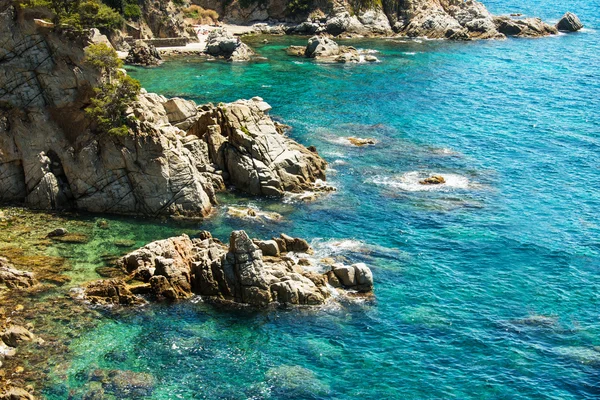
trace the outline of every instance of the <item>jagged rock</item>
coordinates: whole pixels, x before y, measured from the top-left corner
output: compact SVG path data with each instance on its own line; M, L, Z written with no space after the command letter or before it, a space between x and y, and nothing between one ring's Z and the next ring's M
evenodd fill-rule
M0 284L3 283L10 289L17 288L27 288L33 286L38 282L34 279L34 275L32 272L24 271L19 270L14 268L10 263L8 259L0 257Z
M35 400L35 397L30 393L24 389L16 387L8 387L10 388L3 389L0 393L0 400Z
M295 252L312 254L313 253L312 249L306 240L299 238L294 238L285 234L281 234L280 237L284 242L284 246L282 246L285 250L280 249L281 252Z
M570 32L575 32L580 30L584 27L579 18L574 14L570 12L567 12L556 25L556 27L559 31Z
M159 65L162 61L160 54L156 48L152 45L147 44L142 40L137 40L132 47L131 47L125 60L126 63L136 65L148 66L152 66Z
M409 36L424 36L432 38L445 38L458 40L479 39L486 39L502 37L496 29L492 21L492 16L482 3L475 1L465 1L443 0L436 1L428 0L407 0L401 9L391 18L395 20L394 28L397 32Z
M340 50L338 44L334 41L328 38L320 36L312 36L308 41L305 51L305 56L310 58L323 57L335 56L340 54Z
M255 53L246 44L241 41L239 37L236 37L224 29L218 29L210 32L207 39L207 44L206 53L216 57L223 57L230 61L247 61Z
M207 143L209 157L218 169L228 177L228 181L238 189L251 194L270 196L280 196L287 192L297 192L314 188L316 180L325 178L326 163L321 157L283 135L266 113L270 107L260 98L256 97L251 100L242 100L213 107L206 107L194 125L189 129L188 134L203 138Z
M5 331L0 334L0 338L6 345L14 348L18 347L22 343L31 341L35 339L35 335L28 330L24 327L16 325L13 325L8 327Z
M85 289L85 298L93 304L104 305L136 305L145 304L144 300L134 295L129 289L125 283L117 279L110 280L103 280L92 282Z
M557 34L558 30L554 27L545 23L540 18L534 18L516 19L506 16L494 17L494 23L498 31L508 36L531 37L539 37Z
M322 304L331 295L327 286L330 274L320 274L304 270L300 264L296 264L291 258L279 256L282 245L286 251L312 252L306 240L283 235L276 241L252 241L244 231L235 231L231 233L228 247L207 234L201 239L191 239L186 235L153 242L123 257L118 263L137 278L149 283L144 289L157 298L163 297L171 300L187 298L195 294L217 299L249 304L256 306L265 306L275 302L280 303L307 305ZM345 279L347 286L355 290L367 292L372 290L372 275L367 267L361 264L349 267L354 275L352 280ZM113 291L104 291L107 297L114 299L115 295ZM92 294L87 288L84 296L89 299ZM105 303L117 304L117 301L108 299ZM261 247L269 252L268 257L262 252ZM339 283L335 276L334 281Z

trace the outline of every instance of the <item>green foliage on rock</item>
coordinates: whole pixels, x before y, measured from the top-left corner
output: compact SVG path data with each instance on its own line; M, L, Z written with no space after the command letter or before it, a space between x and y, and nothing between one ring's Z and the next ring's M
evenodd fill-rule
M289 0L287 5L287 9L291 15L305 14L309 12L313 7L313 0Z
M123 18L117 11L98 0L26 0L21 3L21 7L34 8L47 8L55 15L54 22L58 24L64 24L79 30L94 28L109 30L121 29L123 22Z
M135 21L139 20L142 15L142 12L140 7L136 4L126 4L123 9L123 15L126 19Z
M90 45L86 48L84 62L101 72L102 76L101 83L94 91L95 95L90 101L90 105L85 110L86 114L94 121L98 132L113 135L122 136L128 134L127 120L125 114L130 103L136 100L141 88L140 83L119 70L122 65L122 61L118 59L116 52L104 43Z

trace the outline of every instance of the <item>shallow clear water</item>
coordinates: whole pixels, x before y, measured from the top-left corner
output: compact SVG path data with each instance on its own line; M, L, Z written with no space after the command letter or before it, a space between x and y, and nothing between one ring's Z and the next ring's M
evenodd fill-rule
M294 127L290 135L305 145L315 144L332 168L328 176L338 191L313 203L283 203L225 195L222 204L253 205L283 214L283 222L254 223L227 217L222 208L216 218L200 226L186 227L121 220L114 222L140 244L178 232L209 229L224 240L230 230L243 228L259 238L283 232L311 239L322 255L335 252L368 264L375 274L377 302L315 311L233 312L196 302L152 306L143 311L107 315L95 331L87 332L70 344L74 362L56 375L65 379L47 392L48 398L63 398L69 390L79 391L85 380L80 373L97 367L151 373L156 381L150 398L159 399L441 398L597 398L600 394L600 224L600 174L600 9L597 2L580 0L564 2L487 1L493 13L522 12L555 21L568 9L578 13L587 27L582 33L543 39L452 43L437 41L368 40L353 42L357 47L375 49L382 62L374 65L324 65L285 56L285 46L304 43L306 38L273 38L264 46L259 38L252 43L265 61L240 64L172 60L159 68L131 70L148 90L209 103L261 96L274 107L271 114ZM422 174L444 174L449 184L428 190L415 183ZM346 146L342 138L350 136L376 138L377 146L361 148Z

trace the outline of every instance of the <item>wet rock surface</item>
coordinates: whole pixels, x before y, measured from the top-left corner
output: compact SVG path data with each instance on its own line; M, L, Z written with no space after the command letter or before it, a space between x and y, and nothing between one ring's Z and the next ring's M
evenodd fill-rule
M11 289L16 288L28 288L36 284L38 282L34 279L34 275L33 273L16 269L10 264L9 260L3 257L0 257L0 283L6 285L6 287Z
M328 284L331 273L306 270L301 264L311 264L294 261L290 254L312 254L312 248L305 240L284 235L265 241L251 240L244 231L233 231L230 236L229 245L224 245L207 233L201 235L202 239L192 239L185 235L154 242L125 256L118 263L131 275L128 282L112 280L106 291L107 281L92 283L85 288L84 298L95 304L140 304L129 300L123 302L117 294L123 287L132 288L127 292L127 300L133 291L148 294L154 298L163 298L172 300L188 298L194 294L215 300L263 307L273 303L296 305L320 305L332 296L332 287ZM373 289L373 277L369 268L361 263L348 267L337 266L333 271L336 287L369 294ZM140 280L144 282L130 287L133 280Z

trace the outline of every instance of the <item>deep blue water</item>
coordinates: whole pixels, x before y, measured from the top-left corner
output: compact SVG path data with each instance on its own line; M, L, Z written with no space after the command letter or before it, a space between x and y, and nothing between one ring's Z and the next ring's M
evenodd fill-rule
M259 238L283 232L313 240L320 254L341 254L351 262L366 262L374 272L376 302L319 310L257 312L221 310L201 303L185 302L110 317L71 344L74 360L65 374L69 378L48 395L57 398L82 384L77 373L94 368L126 369L153 374L156 384L151 399L245 399L456 398L461 399L600 398L600 116L600 4L596 1L493 1L485 3L495 13L521 12L555 22L567 9L579 14L587 28L581 33L548 38L454 43L439 41L366 40L351 43L377 51L382 62L374 65L323 65L286 56L283 50L288 44L302 44L306 38L270 38L270 43L252 42L267 61L237 64L217 62L173 61L153 69L136 69L130 72L150 91L190 98L202 103L261 96L274 107L271 114L294 127L290 135L305 145L313 144L330 163L329 180L339 191L315 202L279 204L272 201L226 196L222 204L250 204L283 214L284 222L259 224L226 217L223 212L203 225L224 239L232 228L243 228ZM445 175L449 185L428 190L415 183L419 176L433 173ZM341 138L349 136L376 138L377 146L358 148L347 146ZM145 231L146 240L159 239L177 229L157 226L154 236ZM124 353L116 360L106 354Z

